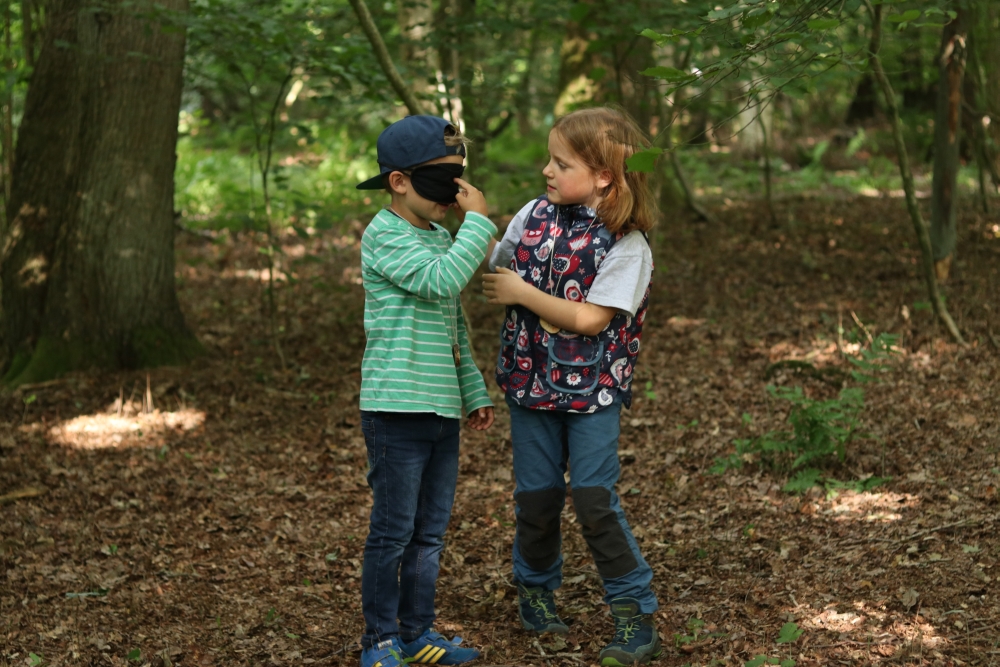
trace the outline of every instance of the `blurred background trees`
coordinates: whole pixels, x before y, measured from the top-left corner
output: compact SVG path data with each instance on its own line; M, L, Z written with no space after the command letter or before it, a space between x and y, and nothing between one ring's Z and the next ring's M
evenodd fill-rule
M257 240L276 345L274 276L288 276L291 259L281 256L280 236L336 229L351 234L384 203L353 185L375 172L375 139L382 128L406 113L347 0L200 0L160 2L35 0L5 3L0 125L4 207L0 334L0 368L8 382L35 380L78 365L124 366L164 362L194 355L168 288L173 230L248 235ZM655 163L664 226L697 224L686 213L692 206L704 216L727 197L760 198L762 228L792 224L781 201L798 196L901 197L903 186L886 100L869 64L874 24L863 0L712 0L611 2L607 0L390 0L367 5L399 73L424 111L451 118L473 139L468 177L485 190L498 220L540 192L548 128L558 115L584 105L618 103L638 119L665 153ZM1000 5L988 0L900 0L878 3L886 25L879 55L898 103L903 144L914 165L914 194L930 223L939 279L961 267L961 229L955 229L954 206L964 198L987 210L1000 184L1000 45ZM60 344L59 359L23 376L48 334L50 340L99 340L100 356ZM114 269L139 244L127 234L141 234L142 244L143 271ZM124 207L137 181L149 177L148 203ZM80 246L71 244L72 231L93 224L105 231ZM172 352L160 357L140 352L138 330L154 331L152 348ZM104 205L87 204L100 180ZM154 304L163 321L144 313L139 302ZM94 297L73 290L89 284ZM110 39L125 30L131 42Z

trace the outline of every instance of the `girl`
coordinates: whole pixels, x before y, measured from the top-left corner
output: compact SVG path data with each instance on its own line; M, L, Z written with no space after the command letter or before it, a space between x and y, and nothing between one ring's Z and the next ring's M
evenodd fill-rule
M510 407L515 477L516 527L513 559L521 622L530 631L564 633L569 630L555 612L553 591L561 585L560 515L565 502L565 473L569 463L575 512L603 582L615 625L614 639L601 651L601 665L645 664L660 653L660 641L651 615L659 606L651 588L652 572L639 550L614 489L620 473L617 451L620 407L631 405L631 384L649 292L652 258L645 232L651 228L654 214L646 174L626 171L625 160L648 142L631 118L614 109L598 108L573 112L555 122L548 139L549 161L543 170L548 192L522 208L489 258L495 273L484 276L484 292L491 303L507 305L496 377Z

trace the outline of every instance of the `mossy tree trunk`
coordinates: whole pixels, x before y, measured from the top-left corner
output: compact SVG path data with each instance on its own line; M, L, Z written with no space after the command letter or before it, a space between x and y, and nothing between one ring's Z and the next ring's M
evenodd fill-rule
M202 350L185 324L175 292L173 182L184 51L184 33L164 31L141 12L150 7L117 1L103 5L105 11L91 12L82 0L55 0L49 4L47 26L28 93L19 135L0 269L0 369L7 384L43 381L72 369L139 367L184 362ZM160 3L166 10L186 11L188 0L165 0Z

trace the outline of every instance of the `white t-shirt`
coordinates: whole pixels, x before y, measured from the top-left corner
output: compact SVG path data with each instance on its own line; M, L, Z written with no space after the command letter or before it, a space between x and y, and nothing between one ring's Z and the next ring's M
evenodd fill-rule
M653 266L652 253L641 231L632 231L615 243L601 262L586 299L588 303L614 308L634 316L649 284ZM510 261L523 234L526 222L536 204L537 199L525 205L510 222L502 239L495 247L489 262L490 269L495 270L497 266L509 267Z

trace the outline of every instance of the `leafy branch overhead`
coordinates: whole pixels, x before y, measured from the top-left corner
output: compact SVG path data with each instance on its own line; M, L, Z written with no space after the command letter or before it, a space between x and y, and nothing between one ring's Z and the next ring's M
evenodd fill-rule
M660 65L644 69L641 74L664 82L663 95L668 96L685 86L698 86L700 95L726 79L745 83L748 99L762 92L770 95L779 90L795 91L804 79L824 74L840 64L859 71L865 67L868 54L862 49L847 51L840 30L854 30L864 20L862 0L761 0L754 2L742 0L700 16L686 15L687 24L663 34L648 28L638 33L663 48L695 42L716 46L718 56L705 62L695 62L686 70ZM921 9L910 9L887 18L902 30L908 27L939 27L956 16L946 0L931 0ZM882 4L901 3L905 0L885 0Z

